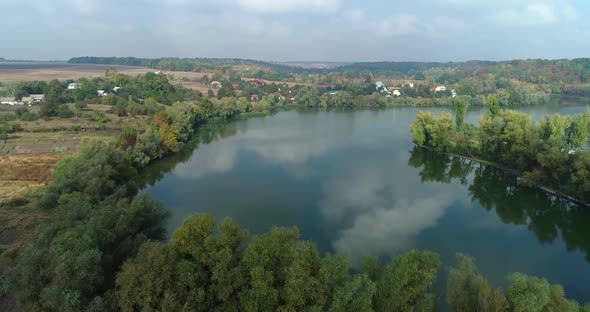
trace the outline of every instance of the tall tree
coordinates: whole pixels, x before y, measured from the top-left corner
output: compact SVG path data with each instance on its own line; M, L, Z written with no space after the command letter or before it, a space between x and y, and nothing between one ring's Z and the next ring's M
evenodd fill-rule
M493 94L486 96L486 105L489 111L492 118L496 117L500 109L500 105L498 100L494 94Z
M468 105L466 101L462 98L458 97L455 101L456 116L455 119L456 125L458 129L462 129L463 127L465 114L468 107Z

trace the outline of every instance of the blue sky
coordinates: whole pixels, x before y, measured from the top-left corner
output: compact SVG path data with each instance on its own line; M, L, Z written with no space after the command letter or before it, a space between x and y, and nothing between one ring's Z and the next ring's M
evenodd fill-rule
M421 61L458 61L474 59L499 60L522 58L561 58L590 57L590 0L498 0L494 1L458 0L355 1L349 0L213 0L1 0L0 5L0 56L12 59L54 60L86 55L100 56L175 57L230 57L266 60L367 61L385 60L390 61L414 60Z

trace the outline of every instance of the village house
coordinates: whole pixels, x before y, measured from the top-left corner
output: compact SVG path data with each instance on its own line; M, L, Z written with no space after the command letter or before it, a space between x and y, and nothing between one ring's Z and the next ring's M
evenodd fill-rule
M391 93L387 88L382 81L378 81L375 83L376 89L376 90L380 92L380 93L384 93L388 95L391 95Z
M265 81L260 79L254 79L252 83L257 87L259 87L265 85Z
M28 104L43 103L45 100L45 95L43 94L30 94L29 96L25 97L22 98L21 101L26 104Z
M113 92L118 92L121 88L122 87L117 87L119 86L113 88Z
M402 87L405 87L414 88L414 83L410 82L406 82L402 84Z
M68 90L73 90L77 88L77 83L73 82L71 83L69 83L67 87Z
M446 86L440 85L442 86L438 86L435 88L435 92L439 92L448 90L447 89Z
M219 89L220 87L221 89L222 84L218 81L212 81L210 84L211 87Z
M32 97L30 96L23 96L21 99L22 102L26 104L32 104L34 101Z
M239 89L240 85L238 83L234 83L233 85L232 83L232 88L235 90Z
M40 103L45 102L45 95L43 94L32 94L30 95L33 99L34 103Z
M328 94L331 95L335 95L339 92L337 91L329 91Z
M105 90L97 90L97 94L99 97L103 97L108 95L107 91L106 93Z
M395 96L401 96L401 92L400 91L396 89L397 90L393 90L392 94Z
M278 98L279 100L283 100L286 98L279 92L274 92L272 95L276 98Z
M250 96L250 100L253 101L258 101L259 99L258 95L256 94L251 94Z
M457 94L455 90L453 88L451 91L451 95L453 98L457 96Z

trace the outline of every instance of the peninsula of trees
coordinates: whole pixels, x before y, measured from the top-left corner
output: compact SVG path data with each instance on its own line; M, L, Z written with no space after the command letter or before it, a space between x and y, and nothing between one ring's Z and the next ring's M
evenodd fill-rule
M431 148L436 151L472 157L493 162L518 172L527 183L549 187L579 199L587 204L590 200L590 171L590 152L588 148L590 141L590 112L569 116L554 115L546 116L535 123L530 115L512 110L501 109L496 96L489 95L486 102L489 112L484 116L479 117L479 127L463 122L466 104L461 98L455 101L456 110L455 123L450 113L441 113L437 115L427 112L420 112L411 127L412 138L416 145Z

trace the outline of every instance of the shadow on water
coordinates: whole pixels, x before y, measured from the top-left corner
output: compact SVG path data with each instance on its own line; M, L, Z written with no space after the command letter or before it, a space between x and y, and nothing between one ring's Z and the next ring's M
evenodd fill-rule
M503 223L524 226L530 231L534 233L540 243L549 244L559 239L563 240L567 248L568 252L579 251L585 255L586 261L590 263L590 226L590 212L587 208L579 206L522 183L514 176L494 167L482 165L476 162L458 157L444 155L427 150L415 148L411 152L411 156L408 162L410 166L420 170L419 174L423 183L431 182L450 183L455 179L468 186L469 195L474 202L478 202L484 209L495 213Z
M217 122L210 122L199 128L193 138L184 144L184 145L180 151L171 155L167 156L163 159L158 160L151 163L145 168L140 171L140 177L138 183L140 189L155 185L159 181L163 179L166 174L172 172L179 164L187 162L198 148L200 144L208 144L214 141L235 135L237 131L224 122L219 121Z

